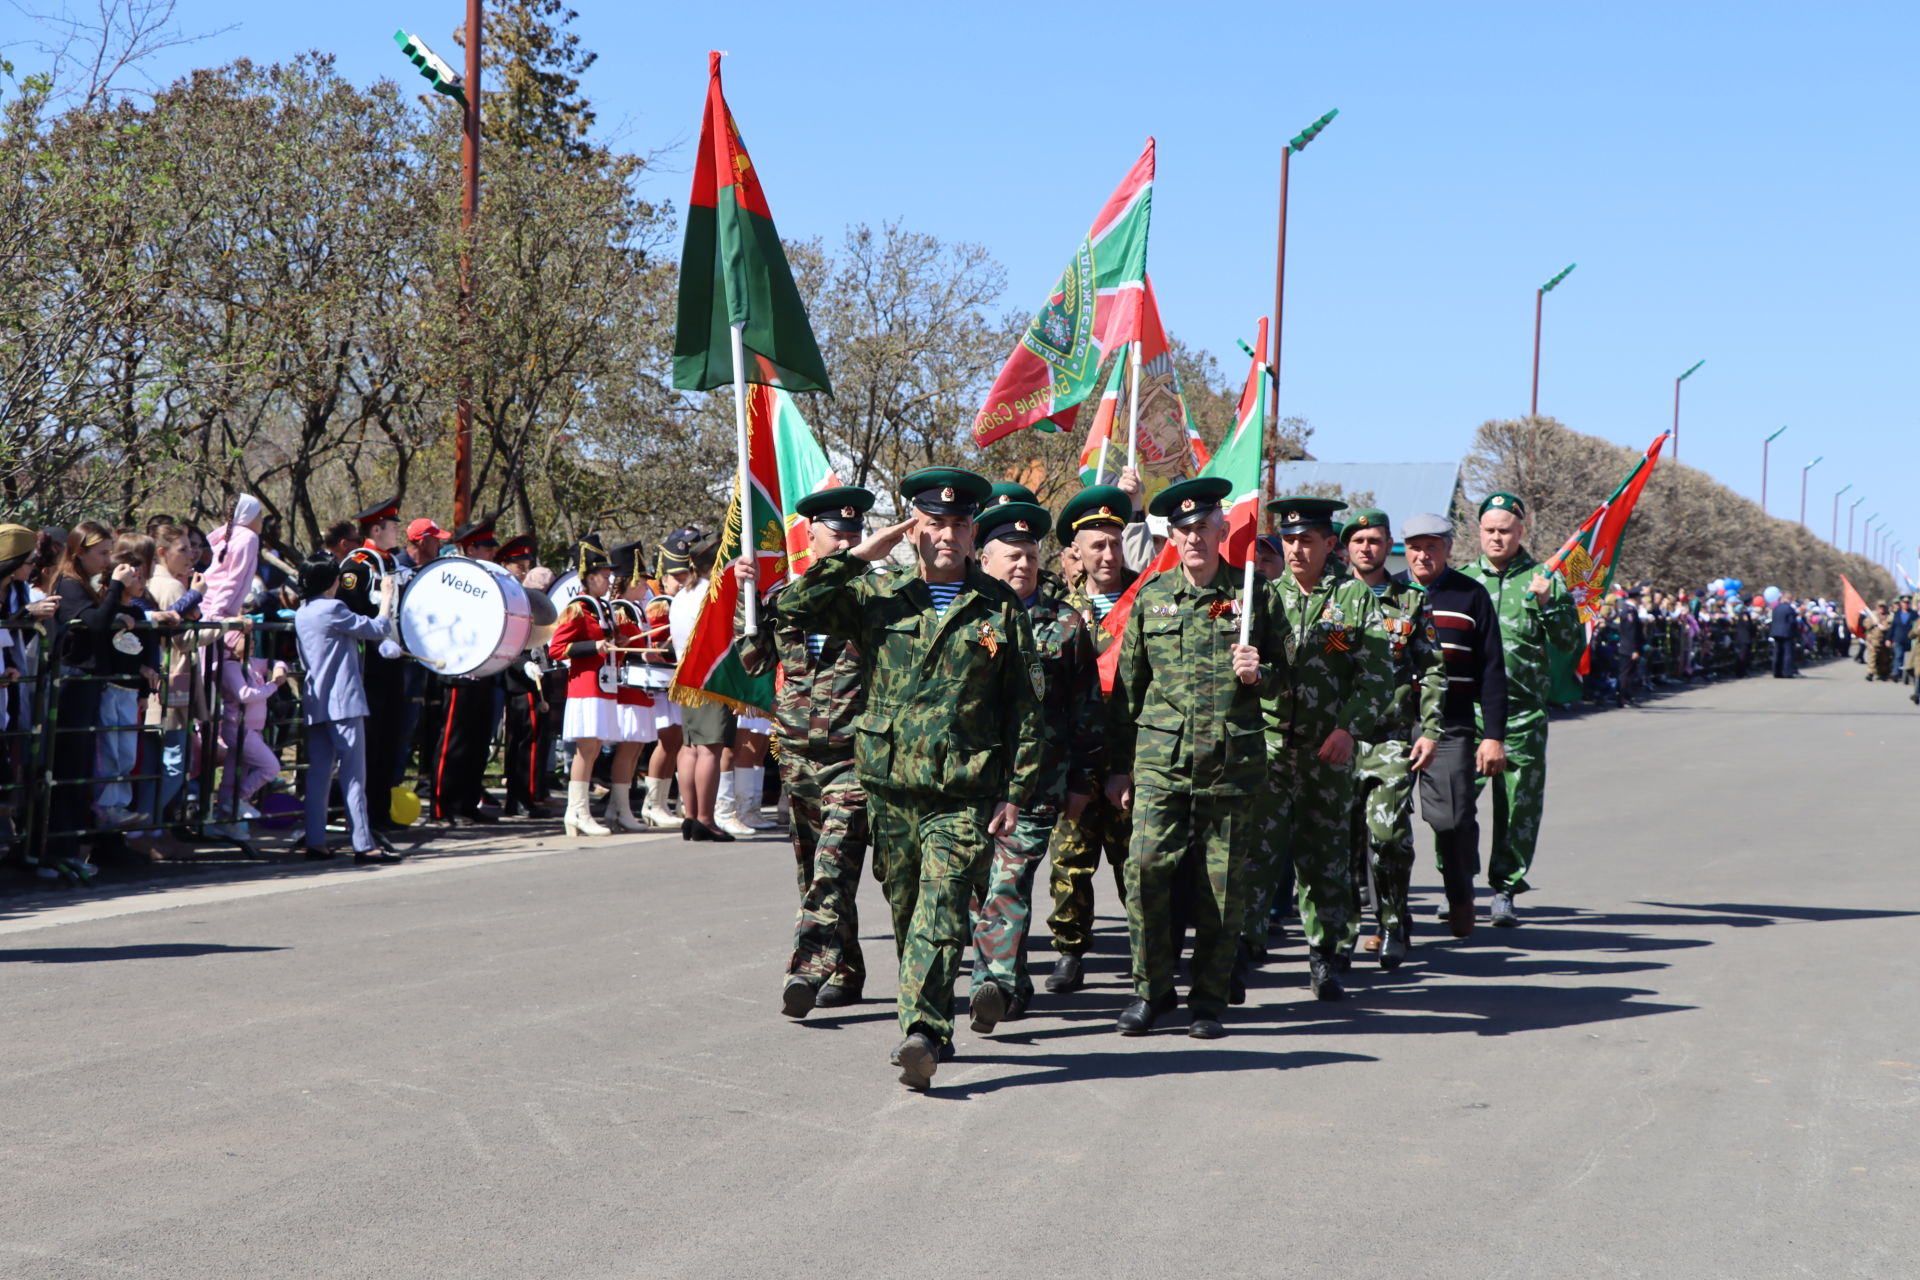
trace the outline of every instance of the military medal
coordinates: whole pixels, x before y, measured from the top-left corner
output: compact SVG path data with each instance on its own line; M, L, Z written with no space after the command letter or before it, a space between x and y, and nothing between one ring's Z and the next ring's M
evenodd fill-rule
M1328 602L1321 620L1332 625L1325 646L1325 652L1329 653L1346 652L1351 646L1348 629L1344 624L1344 612L1338 605Z
M998 641L989 622L981 622L979 629L979 642L987 648L990 657L997 657Z

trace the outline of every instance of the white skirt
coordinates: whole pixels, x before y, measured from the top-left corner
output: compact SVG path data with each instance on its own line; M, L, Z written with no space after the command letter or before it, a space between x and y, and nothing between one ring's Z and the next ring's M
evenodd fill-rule
M647 743L657 741L656 707L626 704L617 704L616 709L617 732L612 740L630 743Z
M655 738L649 740L657 740L659 734L670 728L679 727L682 723L682 707L661 693L656 695L655 706L641 709L654 715Z
M576 741L584 739L619 740L618 705L611 699L595 697L569 697L565 703L561 736L566 741Z
M737 720L736 728L740 731L757 733L763 736L769 736L771 732L771 722L769 718L763 717L743 717Z

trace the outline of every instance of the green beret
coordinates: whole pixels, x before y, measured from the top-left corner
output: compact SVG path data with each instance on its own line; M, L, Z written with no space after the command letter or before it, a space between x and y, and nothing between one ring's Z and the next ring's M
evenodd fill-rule
M1124 491L1113 485L1095 485L1082 490L1067 502L1060 515L1056 533L1062 544L1071 542L1079 530L1086 528L1105 528L1122 529L1133 518L1133 507L1130 499Z
M1170 527L1183 527L1200 522L1219 510L1221 501L1232 492L1232 482L1225 477L1203 476L1171 484L1149 502L1149 514L1167 519Z
M1038 504L1018 501L989 505L976 519L976 538L981 545L996 539L1011 541L1040 541L1048 531L1052 519L1046 509Z
M1304 532L1317 527L1332 528L1334 513L1347 509L1348 504L1340 500L1313 496L1296 495L1274 499L1266 504L1266 511L1277 517L1276 532L1283 534Z
M876 497L869 491L855 486L840 486L808 493L795 503L795 514L841 532L863 532L864 516L872 507Z
M1483 515L1490 510L1509 511L1517 517L1524 518L1527 512L1525 503L1519 496L1507 491L1497 491L1488 495L1479 506L1478 514Z
M1350 515L1339 534L1343 542L1354 533L1362 529L1376 528L1385 532L1391 543L1392 539L1391 524L1387 513L1378 509L1363 509Z
M957 515L971 518L990 498L992 485L983 477L961 468L934 467L919 470L901 479L898 494L919 510L934 515Z

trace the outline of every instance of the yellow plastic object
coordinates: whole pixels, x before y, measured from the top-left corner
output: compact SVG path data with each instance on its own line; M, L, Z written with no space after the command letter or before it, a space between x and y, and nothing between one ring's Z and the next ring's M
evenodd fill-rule
M390 815L393 821L401 825L410 826L419 820L422 810L420 798L412 789L402 786L397 786L392 789L390 800Z

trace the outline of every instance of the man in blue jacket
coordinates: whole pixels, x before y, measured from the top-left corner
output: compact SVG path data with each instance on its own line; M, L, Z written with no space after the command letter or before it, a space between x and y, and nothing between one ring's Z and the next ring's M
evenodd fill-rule
M1772 648L1773 678L1789 678L1798 674L1795 668L1793 650L1798 628L1798 620L1791 596L1783 592L1778 600L1772 607L1768 634Z
M357 863L395 863L402 857L378 847L370 825L367 793L365 720L369 708L362 676L358 640L381 645L398 656L389 634L396 579L389 574L380 584L378 614L364 617L338 598L340 568L329 559L314 559L301 566L300 583L303 601L296 613L294 627L304 672L303 705L307 729L308 763L305 797L306 855L314 860L332 857L326 846L326 822L329 794L337 765Z

